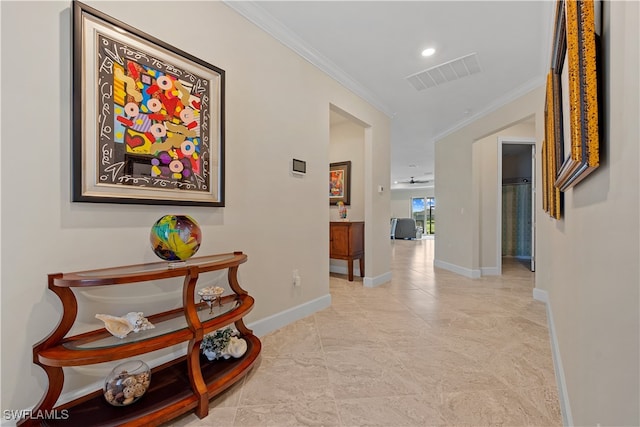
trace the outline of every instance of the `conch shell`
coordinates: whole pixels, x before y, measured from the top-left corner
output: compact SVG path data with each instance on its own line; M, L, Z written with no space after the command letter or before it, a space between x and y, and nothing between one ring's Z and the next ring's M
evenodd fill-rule
M149 322L147 318L144 317L142 312L129 312L124 316L129 323L133 328L133 332L138 332L142 330L151 329L156 327Z
M103 321L105 325L105 329L113 335L121 339L126 337L131 332L137 332L143 330L154 328L155 326L148 321L148 319L144 318L142 312L131 312L124 315L126 316L118 317L106 314L95 314L96 318Z
M237 338L239 337L231 336L228 344L222 356L227 359L231 356L238 358L244 355L247 350L247 342L242 338Z

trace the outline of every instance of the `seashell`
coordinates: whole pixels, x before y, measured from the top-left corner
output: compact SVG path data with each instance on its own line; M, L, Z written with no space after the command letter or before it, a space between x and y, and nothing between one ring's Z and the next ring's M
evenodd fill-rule
M133 395L132 397L126 398L122 403L123 405L127 405L131 404L134 400L134 399Z
M109 315L103 314L96 314L95 317L100 320L104 322L106 330L115 336L119 338L123 338L134 329L131 325L126 319Z
M223 357L227 354L234 357L234 358L238 358L244 355L247 350L247 343L244 339L233 336L231 336L228 344L225 350ZM227 358L229 357L224 357Z
M128 312L124 317L129 323L132 327L134 332L138 332L144 330L155 328L153 324L149 322L147 318L144 317L142 312Z
M134 387L130 386L126 387L125 387L123 391L124 398L127 399L134 396L135 392L135 391Z
M210 361L212 361L216 359L217 358L217 354L215 351L207 350L206 350L202 352L207 358Z
M136 377L137 382L144 383L149 381L150 380L150 376L149 373L145 372L144 373L138 374Z
M113 402L115 398L115 397L112 390L111 391L110 389L106 391L104 395L106 400L109 402Z
M136 379L134 376L130 376L125 379L124 379L123 383L126 387L133 386L137 383Z
M134 390L134 397L136 397L136 398L141 396L146 392L146 388L143 384L139 383L138 383L133 386Z
M106 314L96 314L95 317L105 323L105 328L113 335L119 338L125 338L131 331L136 332L143 330L155 328L156 327L152 324L144 317L142 312L129 312L125 316L119 317Z

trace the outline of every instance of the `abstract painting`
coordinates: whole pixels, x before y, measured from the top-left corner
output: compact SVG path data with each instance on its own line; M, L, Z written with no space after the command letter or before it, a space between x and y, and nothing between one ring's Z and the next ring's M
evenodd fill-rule
M224 135L223 131L224 109L224 71L135 29L79 2L74 3L74 201L154 204L224 206L223 159Z
M350 195L351 173L351 161L346 161L344 162L330 163L329 180L329 197L330 205L336 205L340 200L346 205L350 205Z

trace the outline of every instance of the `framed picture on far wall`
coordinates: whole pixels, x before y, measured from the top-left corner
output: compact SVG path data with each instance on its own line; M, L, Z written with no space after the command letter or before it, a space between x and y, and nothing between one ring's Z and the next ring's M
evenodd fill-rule
M351 168L351 161L346 161L344 162L330 163L329 180L329 199L330 205L336 205L340 200L346 205L350 205Z
M224 93L225 71L121 22L97 10L76 1L73 5L73 201L80 202L212 206L224 206Z

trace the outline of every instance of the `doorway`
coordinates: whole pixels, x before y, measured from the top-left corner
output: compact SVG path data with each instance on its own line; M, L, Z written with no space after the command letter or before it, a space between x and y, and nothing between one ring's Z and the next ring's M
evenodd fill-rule
M344 185L348 188L349 199L345 202L346 218L342 218L339 213L339 207L335 204L328 204L330 222L365 222L366 212L365 190L366 148L366 126L347 112L332 105L329 110L329 163L344 163L349 162L349 173ZM333 257L329 261L330 272L348 275L350 263L345 259ZM363 275L359 268L366 263L355 263L355 275ZM333 232L329 230L330 243Z
M412 197L411 200L412 217L416 222L416 227L421 227L424 235L431 235L435 234L435 197Z
M498 145L498 228L498 252L497 256L500 273L502 268L502 261L504 257L514 258L526 263L531 271L535 271L535 141L531 139L500 138Z

